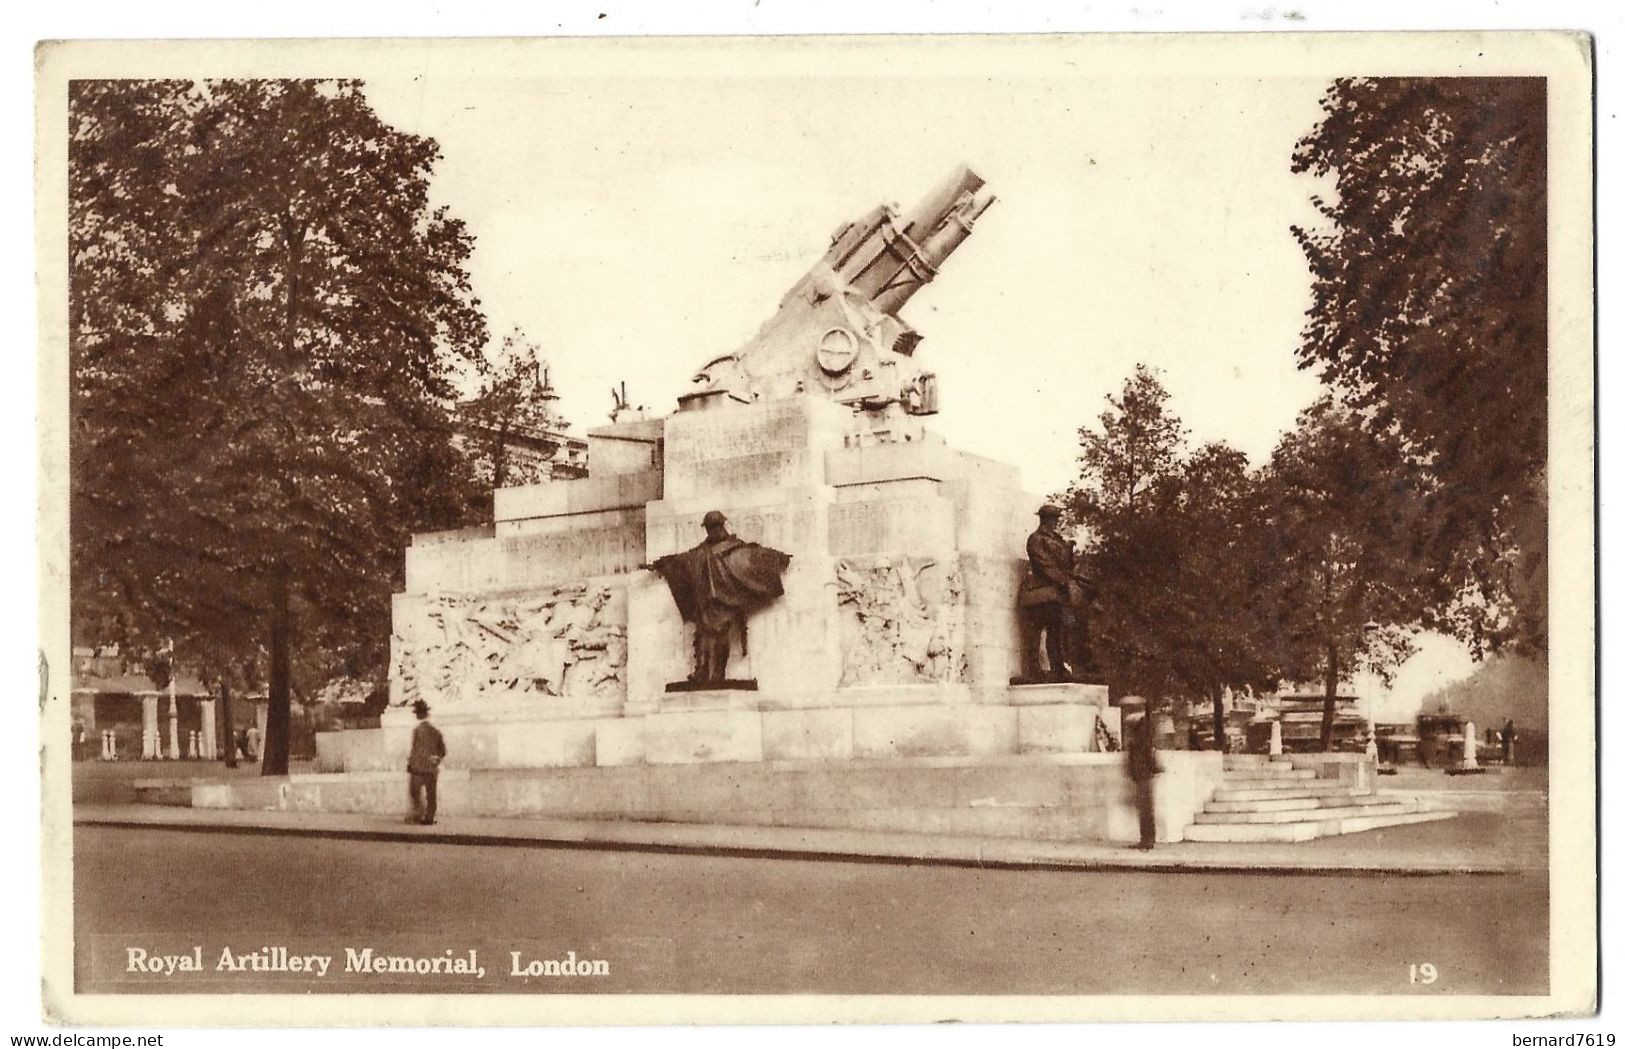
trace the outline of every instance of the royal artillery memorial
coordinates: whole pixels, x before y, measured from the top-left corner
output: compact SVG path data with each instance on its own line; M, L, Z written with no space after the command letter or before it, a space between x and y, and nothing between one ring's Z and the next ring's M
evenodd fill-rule
M1118 711L1101 685L1046 680L1017 596L1029 566L1024 544L1042 499L1023 490L1019 468L951 447L929 429L939 395L919 334L900 315L913 294L937 277L995 200L979 176L963 167L908 213L885 205L835 231L825 251L744 346L704 361L669 416L624 418L587 434L589 477L496 490L489 528L415 536L405 555L405 588L394 597L390 705L378 727L320 734L318 772L284 779L197 785L192 805L399 814L407 809L404 771L416 700L427 701L450 751L440 779L441 814L805 827L1063 840L1134 841L1138 832L1132 792L1123 772ZM1226 774L1220 753L1165 751L1157 798L1158 838L1180 841Z

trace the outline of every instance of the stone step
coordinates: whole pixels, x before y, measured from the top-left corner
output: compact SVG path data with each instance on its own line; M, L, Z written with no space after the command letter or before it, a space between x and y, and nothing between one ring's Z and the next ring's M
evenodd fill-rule
M1244 768L1255 768L1268 765L1271 759L1268 755L1250 754L1226 754L1223 758L1223 766L1226 770Z
M1418 810L1414 803L1395 799L1380 799L1362 804L1340 804L1312 809L1236 812L1203 811L1195 816L1195 822L1201 824L1278 824L1298 822L1318 822L1331 819L1370 815L1396 815ZM1344 802L1351 799L1337 799Z
M1186 841L1225 843L1298 842L1322 837L1452 818L1456 813L1448 811L1420 811L1389 815L1370 815L1311 822L1276 824L1194 824L1186 828L1184 836Z
M1214 791L1213 801L1237 801L1316 797L1360 792L1352 790L1348 784L1337 781L1305 781L1285 780L1275 783L1268 783L1256 781L1240 785L1222 785Z
M1392 798L1372 792L1360 793L1351 791L1347 793L1329 794L1301 798L1295 797L1272 797L1252 800L1212 800L1206 806L1206 811L1220 813L1286 811L1387 803Z
M1316 771L1312 769L1301 769L1278 766L1265 766L1254 769L1236 770L1228 770L1223 774L1226 783L1262 780L1270 781L1279 780L1300 780L1316 778Z

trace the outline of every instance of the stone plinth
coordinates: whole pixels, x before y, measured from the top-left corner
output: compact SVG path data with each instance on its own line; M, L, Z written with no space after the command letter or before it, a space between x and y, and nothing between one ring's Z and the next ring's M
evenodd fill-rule
M1106 705L1103 688L1081 685L1016 686L998 693L959 685L874 686L834 690L814 695L735 689L660 692L640 715L630 715L609 708L569 707L544 697L484 710L451 710L433 715L448 744L447 768L502 769L801 760L1037 754L1081 754L1099 751L1098 726L1121 738L1116 709ZM398 708L385 713L381 729L317 734L319 768L328 771L404 769L415 716Z
M881 830L1054 840L1136 841L1139 825L1121 753L1056 756L958 756L934 758L671 763L616 767L515 770L447 770L439 779L441 818L465 816L541 817ZM403 773L351 773L199 783L190 792L193 807L404 814L409 806ZM1178 841L1222 778L1222 754L1174 751L1161 754L1165 772L1157 779L1158 841Z
M456 542L416 543L405 550L406 593L479 592L565 583L591 577L632 571L643 562L645 535L642 519L605 519L583 523L571 530L472 538Z
M665 499L682 500L696 496L713 501L733 492L824 485L824 452L840 445L851 424L851 410L821 398L804 396L758 404L730 406L710 411L680 412L667 419L664 434Z

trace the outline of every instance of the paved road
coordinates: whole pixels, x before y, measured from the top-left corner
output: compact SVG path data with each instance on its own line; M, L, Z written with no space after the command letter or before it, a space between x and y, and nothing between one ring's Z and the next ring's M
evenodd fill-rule
M1019 871L595 851L381 842L82 827L75 829L76 942L83 990L184 989L174 982L139 976L118 987L100 983L132 944L179 954L178 944L203 944L212 969L223 944L247 952L266 944L339 953L349 944L423 955L478 948L489 978L397 977L364 985L376 990L764 993L1544 993L1548 898L1543 874L1398 878ZM511 948L530 958L603 958L612 964L608 978L513 981L509 976ZM289 990L356 990L356 985L289 975L266 978ZM1432 962L1441 974L1432 986L1409 983L1409 965ZM185 989L253 991L271 984L223 980Z

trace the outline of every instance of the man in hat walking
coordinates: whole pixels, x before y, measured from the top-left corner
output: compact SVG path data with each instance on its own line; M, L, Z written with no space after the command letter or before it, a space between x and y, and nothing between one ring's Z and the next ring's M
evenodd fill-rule
M427 825L435 824L438 770L446 754L446 748L442 734L428 719L430 706L420 698L412 705L418 721L413 733L407 768L409 775L409 789L413 812L405 822Z

